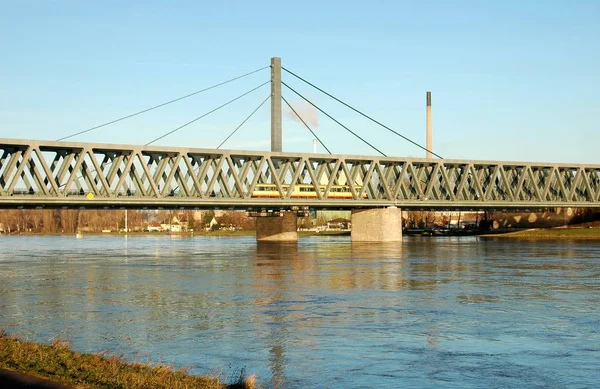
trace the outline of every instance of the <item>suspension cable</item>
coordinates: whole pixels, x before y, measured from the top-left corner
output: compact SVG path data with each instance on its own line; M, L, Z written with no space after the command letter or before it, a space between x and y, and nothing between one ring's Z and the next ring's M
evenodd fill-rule
M284 82L282 81L281 83L304 100L310 104L322 113L355 136L385 157L386 155L357 134L344 125L327 113L313 103L309 100L296 91Z
M241 98L254 91L267 84L271 82L271 79L237 97L202 115L196 118L191 121L184 124L145 144L145 146L151 145L153 143L181 129L191 124L212 113L220 109Z
M282 99L293 112L302 122L311 133L327 151L329 154L333 154L331 152L320 139L313 131L303 119L282 95Z
M220 149L221 146L232 136L238 131L238 129L242 127L245 123L247 121L258 111L271 96L270 94L268 95L266 99L262 101L260 105L247 117L244 119L240 125L219 144L216 149Z
M261 108L261 107L271 96L269 95L245 120L225 139L216 149L218 149L233 135L234 135L237 130L248 120L253 116L256 111ZM173 192L179 189L179 185L172 189ZM197 171L200 167L201 166L197 166L193 171Z
M245 120L225 139L217 148L218 149L239 129L246 121L250 119L253 115L271 96L269 95ZM179 185L178 185L172 189L172 193L173 192L179 189ZM193 171L197 171L200 167L201 166L197 166Z
M294 73L284 67L281 68L290 74L330 97L340 103L366 118L370 120L407 141L441 159L443 159L441 156L431 151L408 138L397 132L385 125L369 116L358 110L327 92Z
M56 141L62 141L91 131L138 115L167 105L184 99L201 93L215 88L219 86L224 85L231 82L258 72L265 69L271 66L267 66L239 76L219 83L203 89L169 101L152 107L117 119L82 131L73 134L59 139Z

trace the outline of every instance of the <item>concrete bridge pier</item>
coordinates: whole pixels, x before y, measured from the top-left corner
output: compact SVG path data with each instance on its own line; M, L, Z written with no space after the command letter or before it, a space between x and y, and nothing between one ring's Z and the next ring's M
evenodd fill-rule
M387 208L353 209L351 217L352 226L351 239L354 242L396 242L402 240L402 212L400 208L394 207Z
M297 242L298 238L297 229L297 212L283 212L283 216L279 217L256 217L256 238L258 242Z

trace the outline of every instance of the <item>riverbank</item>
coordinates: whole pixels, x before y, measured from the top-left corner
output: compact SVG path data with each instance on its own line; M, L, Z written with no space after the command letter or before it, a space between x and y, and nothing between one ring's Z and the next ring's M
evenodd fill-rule
M117 357L104 354L83 354L72 351L66 342L57 341L50 345L35 343L21 340L0 330L0 368L50 380L59 384L82 388L96 389L107 388L139 389L146 388L168 389L177 388L228 389L256 389L255 376L244 377L241 373L234 383L228 385L221 382L219 378L189 375L185 370L177 370L169 366L151 366L146 364L136 363L130 364Z
M99 232L84 232L82 236L90 235L94 236L105 235L110 235L123 236L127 235L132 236L156 236L160 235L173 236L198 236L227 237L250 236L256 236L256 230L218 230L216 231L208 231L182 232L173 233L165 232L131 232L127 233L121 232L110 232L105 233ZM351 234L350 230L344 231L339 231L335 230L329 231L298 231L298 237L315 236L342 236ZM17 233L9 235L24 235L47 236L55 236L59 235L74 236L76 233L49 233L27 232Z
M142 232L138 231L125 233L126 232L85 232L81 233L82 236L91 235L99 236L100 235L117 235L146 236L168 235L179 236L252 236L256 234L256 230L226 230L208 231L200 230L202 231L188 232L170 232L166 231L154 232ZM24 235L47 236L62 236L60 235L73 236L77 234L74 232L56 232L52 233L40 232L34 232L23 231L19 232L14 232L10 234L0 234L1 235Z
M600 228L587 228L581 227L577 228L566 228L549 228L531 229L507 232L505 231L491 231L487 232L477 231L442 231L424 230L404 231L402 235L409 236L426 236L430 237L447 236L474 236L508 238L553 239L575 239L600 240ZM151 236L164 235L179 236L183 237L188 236L230 237L251 236L255 236L256 232L253 230L237 230L235 231L223 230L217 231L202 231L191 233L148 232L116 233L84 233L83 238L87 235L108 235ZM298 231L298 237L301 238L313 236L351 236L351 231ZM56 233L52 234L36 233L22 233L22 235L45 235L49 236L58 235L74 235L71 233Z
M530 229L512 232L497 234L489 234L483 235L484 237L503 238L536 239L566 239L589 240L600 240L600 228L549 228L547 229Z

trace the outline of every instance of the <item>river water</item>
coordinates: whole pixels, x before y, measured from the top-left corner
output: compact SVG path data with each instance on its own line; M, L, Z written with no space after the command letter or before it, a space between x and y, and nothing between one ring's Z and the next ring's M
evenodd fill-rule
M70 340L74 349L84 352L108 351L136 362L160 362L185 367L198 374L219 374L225 379L236 377L241 370L256 375L264 388L595 388L600 386L600 242L548 241L519 241L468 237L454 238L406 238L399 244L352 244L348 237L314 237L301 239L297 245L256 244L254 237L86 236L82 239L69 236L0 236L0 327L12 334L44 342L57 338Z

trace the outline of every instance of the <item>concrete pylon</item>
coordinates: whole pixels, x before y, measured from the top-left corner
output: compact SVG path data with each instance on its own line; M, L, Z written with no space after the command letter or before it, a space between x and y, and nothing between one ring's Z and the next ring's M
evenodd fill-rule
M271 60L271 151L278 152L282 152L282 105L281 82L281 58L277 57L273 57Z
M387 208L359 209L352 210L352 223L351 240L354 242L394 242L402 240L402 213L401 208L393 207Z
M296 212L283 212L283 216L279 217L256 217L256 239L260 242L295 242L298 240L297 227L297 216Z

